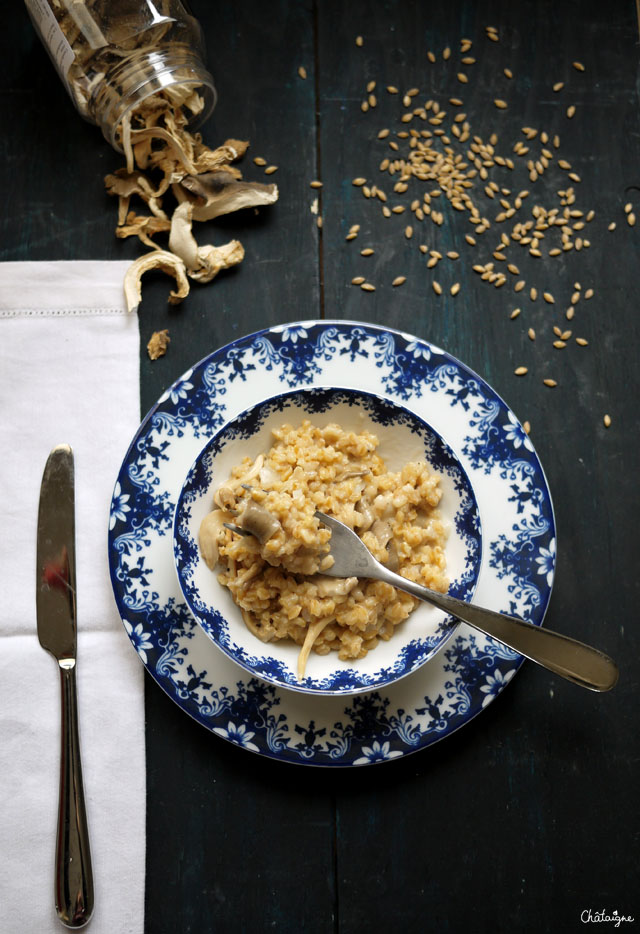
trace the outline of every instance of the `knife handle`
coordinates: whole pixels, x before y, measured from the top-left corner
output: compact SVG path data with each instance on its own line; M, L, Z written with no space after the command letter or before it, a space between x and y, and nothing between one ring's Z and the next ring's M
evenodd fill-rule
M55 878L55 901L58 918L68 928L79 928L88 923L93 912L94 900L93 878L81 765L77 710L76 667L74 658L59 661L61 681L61 754Z

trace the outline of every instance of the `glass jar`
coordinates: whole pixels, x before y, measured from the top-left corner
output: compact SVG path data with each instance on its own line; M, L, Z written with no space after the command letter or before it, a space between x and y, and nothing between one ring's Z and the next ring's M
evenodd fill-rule
M187 116L191 105L190 129L195 129L205 121L215 105L216 93L212 77L205 66L204 44L200 25L179 0L25 0L32 21L77 109L84 118L100 127L105 137L116 150L122 151L120 139L122 121L152 95L162 91L180 106L187 100Z

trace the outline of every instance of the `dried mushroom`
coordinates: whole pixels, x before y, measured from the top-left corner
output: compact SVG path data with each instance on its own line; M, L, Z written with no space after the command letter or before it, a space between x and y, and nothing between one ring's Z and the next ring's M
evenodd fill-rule
M153 235L159 232L168 232L171 227L171 223L168 218L164 218L153 216L136 215L132 210L126 215L125 222L116 229L116 236L119 238L126 238L130 236L138 236L141 241L146 245L156 249L160 249L152 239Z
M167 273L175 277L178 291L170 291L169 304L178 304L189 294L189 283L187 277L185 264L179 257L170 252L157 249L140 257L134 261L125 274L124 283L124 289L126 305L129 312L136 311L141 301L141 279L145 272L156 269Z
M228 268L241 262L244 256L244 250L239 241L233 240L223 246L217 247L212 245L198 246L191 229L193 206L186 202L177 207L172 217L169 244L170 251L183 260L189 277L204 283L211 281L222 269Z
M168 328L163 330L154 332L151 337L147 345L147 349L148 355L151 360L155 360L164 355L167 351L170 340Z
M219 169L214 171L201 174L196 176L190 175L185 176L174 190L178 199L185 197L184 189L197 199L193 203L193 220L204 221L245 208L271 204L277 200L278 194L277 185L271 184L252 183L237 180L229 171Z
M278 198L277 185L243 181L240 170L231 163L241 158L248 148L248 142L230 139L214 150L206 146L200 134L189 131L188 122L204 103L197 93L168 88L146 100L121 123L119 138L127 165L105 177L106 191L118 198L118 222L115 235L121 239L136 235L151 251L135 261L125 277L125 297L128 310L137 309L141 299L141 277L148 270L159 269L176 277L177 290L171 292L169 302L178 303L190 292L189 279L205 284L214 279L220 271L238 264L244 259L244 248L237 239L221 245L199 245L192 231L193 223L212 219L241 209L273 204ZM146 206L147 212L139 213L131 207L136 198ZM154 237L168 233L168 246L157 244Z

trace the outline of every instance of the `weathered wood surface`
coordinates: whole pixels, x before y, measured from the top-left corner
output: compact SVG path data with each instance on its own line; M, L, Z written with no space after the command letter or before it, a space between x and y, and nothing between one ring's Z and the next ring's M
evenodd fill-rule
M139 321L144 345L154 329L171 328L169 355L153 364L142 356L142 407L145 412L174 379L211 349L260 327L311 317L337 317L387 324L430 340L466 362L492 384L522 420L528 420L554 496L558 533L558 573L547 625L603 647L620 662L621 682L611 696L590 695L527 663L502 697L456 735L403 761L367 770L323 771L263 761L208 735L147 681L148 837L146 930L155 932L334 931L581 931L581 912L607 909L638 917L637 725L638 321L636 306L639 229L627 226L622 206L630 200L640 212L637 74L638 26L634 2L388 3L296 2L221 4L194 1L220 94L219 105L203 133L210 144L231 136L251 140L251 153L278 165L279 204L257 215L232 216L210 226L213 237L239 236L247 251L242 266L194 292L180 309L167 307L168 280L153 276L145 286ZM576 207L596 215L583 231L590 248L537 259L512 244L508 258L519 265L527 290L514 294L512 275L501 289L481 281L471 265L490 260L502 229L495 222L474 249L463 240L469 221L448 210L442 228L418 221L411 241L404 236L407 214L384 218L378 199L366 199L350 180L359 175L384 188L391 203L410 203L377 168L390 148L376 136L383 126L397 132L402 102L383 88L421 88L418 100L462 97L473 131L486 139L493 131L520 167L498 183L551 207L567 175L554 167L533 185L511 150L524 124L561 135L560 153L580 176ZM115 205L103 191L101 177L120 163L97 131L77 117L22 11L18 7L2 35L1 259L134 258L137 246L114 238ZM576 280L596 294L578 304L572 323L564 318ZM428 270L419 245L461 254ZM472 38L475 65L459 68L459 39ZM321 232L311 211L313 178L320 179ZM553 324L574 331L565 349L553 348ZM376 80L377 107L362 113L366 84ZM531 285L554 294L555 306L527 297ZM370 294L349 283L360 274L377 286ZM485 25L499 27L499 43L486 39ZM353 223L362 225L357 240L344 241ZM248 158L245 176L264 180ZM530 368L524 379L512 375L518 364ZM456 81L457 70L469 71L468 85ZM497 212L480 191L482 211ZM445 287L439 298L431 287L434 277ZM407 283L394 289L390 281L402 273ZM509 102L506 112L494 107L495 97ZM453 298L448 287L458 280L462 290ZM548 376L558 380L554 390L541 383Z

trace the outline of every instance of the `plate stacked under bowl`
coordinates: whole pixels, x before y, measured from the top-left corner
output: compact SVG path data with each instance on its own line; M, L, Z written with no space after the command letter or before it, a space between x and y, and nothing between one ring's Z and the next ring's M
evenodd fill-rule
M395 683L349 697L312 695L276 686L243 670L214 645L188 609L177 580L172 544L174 514L187 472L209 439L229 420L267 397L302 387L345 387L380 395L418 414L444 439L466 471L477 499L482 527L482 557L474 602L542 624L550 596L555 565L555 529L551 498L539 459L517 418L485 381L439 348L406 334L359 322L309 321L290 324L245 336L211 354L178 379L145 417L125 457L115 486L110 515L109 552L113 591L128 635L143 663L162 689L187 713L212 732L257 753L290 762L342 766L367 764L394 758L425 747L463 726L501 692L523 661L519 655L461 624L448 642L424 666Z

